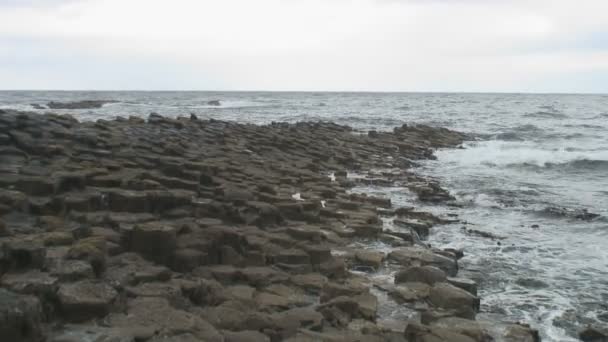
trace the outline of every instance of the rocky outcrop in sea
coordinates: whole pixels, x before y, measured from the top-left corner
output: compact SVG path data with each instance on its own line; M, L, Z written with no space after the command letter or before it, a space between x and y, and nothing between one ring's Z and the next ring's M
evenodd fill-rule
M173 119L154 114L146 120L134 117L82 123L67 115L30 113L0 110L0 336L9 341L436 341L539 341L537 332L524 324L505 324L497 328L474 320L480 304L475 283L458 277L458 261L464 251L432 248L423 241L431 228L449 220L409 208L394 208L389 199L350 192L353 186L370 182L405 185L423 201L450 202L452 196L438 184L408 171L419 160L433 157L433 148L458 146L466 136L443 128L404 125L391 132L358 133L347 127L325 122L288 124L274 123L264 126L199 119L195 116ZM388 323L378 313L385 300L414 309L419 315L414 319ZM377 284L367 275L384 268L396 269L393 284ZM390 254L354 247L352 243L372 243L378 240L393 247ZM384 221L391 220L398 229L386 229ZM389 299L378 299L377 290Z

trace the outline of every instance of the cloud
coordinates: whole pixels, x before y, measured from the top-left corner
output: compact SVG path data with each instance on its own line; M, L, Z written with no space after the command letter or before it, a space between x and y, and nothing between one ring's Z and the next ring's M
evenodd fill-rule
M31 0L27 6L6 4L0 15L0 52L9 57L0 58L0 88L11 89L13 83L35 78L28 69L38 70L40 77L54 77L49 68L75 80L86 71L86 80L68 83L83 88L120 88L119 83L140 89L159 88L308 90L473 91L517 91L535 83L534 92L554 85L554 80L581 73L605 74L608 69L607 20L608 4L603 1L585 1L585 6L568 1L490 1L306 0L234 0L212 1L184 0L101 0L53 1ZM608 81L603 90L596 80L593 85L564 83L562 91L608 91ZM60 80L48 79L42 83L63 88ZM138 82L147 69L155 77ZM14 62L26 59L32 63L27 67ZM122 71L114 78L107 78L113 69ZM124 70L138 71L130 74Z

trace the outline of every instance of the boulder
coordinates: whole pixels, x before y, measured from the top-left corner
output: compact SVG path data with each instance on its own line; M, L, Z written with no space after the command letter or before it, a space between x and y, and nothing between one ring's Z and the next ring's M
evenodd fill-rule
M61 284L57 293L61 311L68 320L74 322L83 322L95 318L100 318L106 316L118 304L119 296L116 290L111 286L102 282L95 282L86 280L81 282Z
M375 270L377 270L381 267L383 262L385 258L385 254L381 252L366 250L359 250L355 252L355 262L354 260L355 265L366 266L371 267Z
M395 283L415 282L419 282L424 283L430 285L440 282L446 282L446 276L445 272L440 269L433 266L415 266L397 272L395 275Z
M41 303L36 297L27 295L21 295L4 289L0 289L0 336L2 341L29 342L38 342L44 340L43 336L42 327L43 315Z
M479 310L480 302L479 298L474 296L466 291L447 283L437 283L429 290L429 300L432 305L439 308L450 310L454 310L458 317L470 319L474 319L477 311Z
M83 101L67 102L58 102L52 101L47 103L47 107L50 109L92 109L101 108L104 104L116 102L111 100L81 100Z
M540 342L541 340L538 330L532 328L527 324L510 324L505 330L503 336L503 341L508 342Z

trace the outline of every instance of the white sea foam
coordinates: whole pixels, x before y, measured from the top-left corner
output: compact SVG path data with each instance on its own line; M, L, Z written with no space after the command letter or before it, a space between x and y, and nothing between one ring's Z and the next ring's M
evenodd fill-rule
M540 167L586 160L591 161L604 161L608 162L608 149L589 151L580 151L574 150L566 146L552 148L545 146L541 146L532 142L519 142L491 140L493 141L474 142L466 145L465 149L447 150L437 151L437 157L443 162L450 162L470 166L477 166L481 165L492 166L531 165Z

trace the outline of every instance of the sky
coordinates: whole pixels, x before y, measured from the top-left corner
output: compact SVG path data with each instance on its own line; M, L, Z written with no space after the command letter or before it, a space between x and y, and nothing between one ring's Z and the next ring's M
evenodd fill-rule
M257 90L298 91L411 91L608 93L608 0L241 0L0 0L0 89L91 90Z

